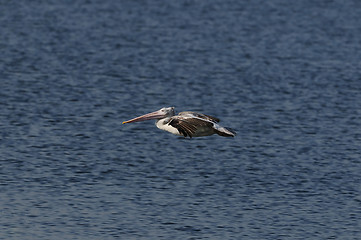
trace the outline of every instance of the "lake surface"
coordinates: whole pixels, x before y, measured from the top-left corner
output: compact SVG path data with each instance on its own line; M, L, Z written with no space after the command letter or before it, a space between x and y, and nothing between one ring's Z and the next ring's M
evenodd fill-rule
M359 1L290 1L282 0L260 1L158 1L21 1L4 1L0 6L0 165L0 239L7 239L212 239L361 239L361 18ZM175 106L177 111L192 110L219 117L222 125L237 130L235 139L216 136L188 139L178 137L157 129L153 121L122 125L122 121L168 106Z

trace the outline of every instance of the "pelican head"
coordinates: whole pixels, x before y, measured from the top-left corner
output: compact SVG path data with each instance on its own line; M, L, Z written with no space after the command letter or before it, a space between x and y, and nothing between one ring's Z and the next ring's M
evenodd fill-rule
M143 121L154 119L161 119L173 116L175 115L174 107L164 107L157 111L146 114L123 122L123 124L128 123Z

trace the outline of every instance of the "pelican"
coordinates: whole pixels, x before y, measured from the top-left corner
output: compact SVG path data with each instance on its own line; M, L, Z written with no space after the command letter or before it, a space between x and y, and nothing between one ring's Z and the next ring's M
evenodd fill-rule
M220 126L217 122L221 121L217 118L207 115L199 113L189 111L181 112L177 115L175 115L174 107L164 107L157 111L146 114L123 122L123 124L128 123L143 121L147 120L156 119L156 125L159 129L167 131L178 136L191 137L189 138L196 137L208 136L210 135L217 134L224 137L233 137L237 134L232 129Z

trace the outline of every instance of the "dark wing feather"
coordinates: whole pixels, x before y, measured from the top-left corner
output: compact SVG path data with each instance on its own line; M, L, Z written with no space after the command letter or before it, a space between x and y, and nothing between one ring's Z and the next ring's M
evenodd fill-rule
M201 118L209 121L216 122L220 122L220 119L219 119L215 117L204 114L194 112L190 111L183 111L185 112L181 112L177 115L180 116L189 115L193 115L199 118Z
M185 137L189 136L191 138L197 130L197 126L208 127L213 127L213 125L211 122L205 121L201 119L193 118L186 118L178 116L174 117L173 116L168 124L178 129L179 132Z

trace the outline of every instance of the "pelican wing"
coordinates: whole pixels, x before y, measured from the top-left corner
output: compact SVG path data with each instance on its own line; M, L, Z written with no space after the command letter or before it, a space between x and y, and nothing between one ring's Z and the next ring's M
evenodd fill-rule
M207 127L211 128L213 127L213 123L209 121L199 118L187 117L183 117L178 115L171 118L169 125L170 125L178 129L178 131L186 137L189 136L190 138L194 135L198 128L203 127Z
M220 122L220 119L219 119L215 117L203 114L190 111L183 111L185 112L181 112L177 115L179 116L183 116L192 115L198 118L204 119L208 121L216 122Z

